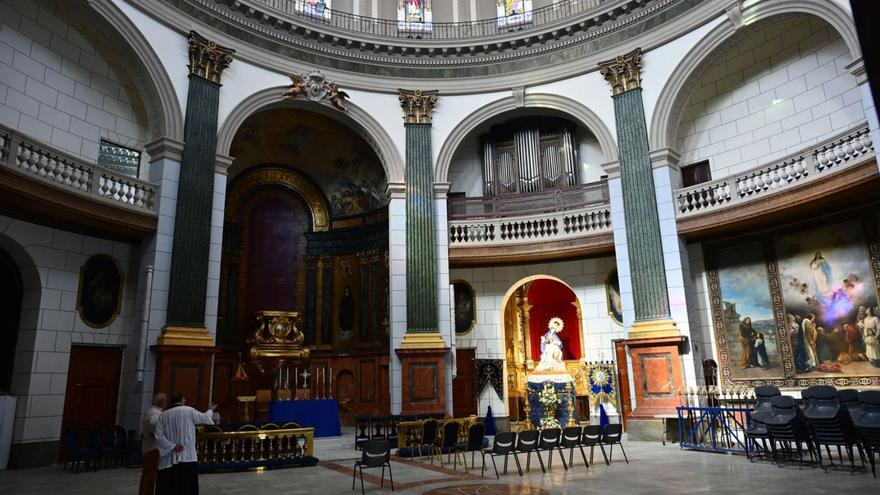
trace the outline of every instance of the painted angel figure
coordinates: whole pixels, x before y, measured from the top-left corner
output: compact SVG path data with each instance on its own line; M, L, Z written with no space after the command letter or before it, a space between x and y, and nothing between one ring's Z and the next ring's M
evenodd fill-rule
M548 322L548 329L541 339L541 356L540 361L534 371L553 371L564 372L566 369L563 361L562 342L557 333L562 331L564 324L561 318L555 317Z

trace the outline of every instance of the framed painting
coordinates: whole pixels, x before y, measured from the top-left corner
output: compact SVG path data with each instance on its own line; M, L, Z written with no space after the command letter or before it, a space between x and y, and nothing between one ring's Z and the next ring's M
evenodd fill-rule
M617 269L615 267L606 278L605 283L607 306L607 310L613 321L619 325L623 325L623 321L622 306L618 273Z
M433 26L432 19L431 0L398 0L398 29L403 32L431 32Z
M786 337L777 326L769 284L769 277L764 249L760 241L734 245L726 243L713 249L708 271L713 324L715 332L722 378L728 383L741 384L753 381L783 380L785 376Z
M466 281L460 280L456 280L452 282L453 288L453 295L454 305L453 310L455 330L457 335L462 335L466 334L472 330L476 322L476 307L475 294L473 289Z
M115 320L121 309L124 274L118 262L111 256L104 254L99 254L91 257L81 266L76 308L83 322L93 328L103 328L108 326Z
M880 324L877 289L871 267L870 255L862 222L857 219L775 237L773 245L778 265L779 288L785 324L792 345L794 369L798 386L806 386L823 383L815 379L831 380L836 384L846 382L852 386L863 384L857 377L880 375Z

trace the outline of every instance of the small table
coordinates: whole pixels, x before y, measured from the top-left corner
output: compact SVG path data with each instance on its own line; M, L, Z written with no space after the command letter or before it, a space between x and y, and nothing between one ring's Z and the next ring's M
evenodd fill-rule
M668 435L668 427L667 427L669 419L677 419L679 415L675 414L659 414L654 416L656 419L661 419L663 426L662 441L662 445L666 446L665 445L666 439Z
M301 400L271 401L269 405L268 420L281 426L284 422L296 421L301 427L315 427L314 437L338 436L342 435L339 414L339 404L337 400L331 399L317 399L315 400Z

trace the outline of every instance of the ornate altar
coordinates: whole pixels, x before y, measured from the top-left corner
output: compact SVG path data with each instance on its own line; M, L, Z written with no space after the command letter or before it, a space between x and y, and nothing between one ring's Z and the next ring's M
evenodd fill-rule
M300 313L281 311L258 311L256 315L256 322L254 332L248 339L248 357L255 368L262 374L275 373L275 390L289 389L289 366L309 360L310 353L309 349L303 347L304 334L297 328Z

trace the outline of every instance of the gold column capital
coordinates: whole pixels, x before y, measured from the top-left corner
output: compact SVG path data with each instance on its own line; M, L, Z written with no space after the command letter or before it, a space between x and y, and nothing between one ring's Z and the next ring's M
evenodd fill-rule
M618 56L611 60L599 63L600 72L605 79L612 86L612 94L615 95L634 89L641 87L641 48L638 48L626 54Z
M399 101L403 110L405 123L432 123L432 114L438 98L438 90L412 90L398 89Z
M220 46L216 42L208 40L194 31L190 31L188 40L189 52L189 63L188 67L191 75L196 75L208 80L219 84L221 80L221 74L230 64L233 60L232 54L235 52L233 49Z

